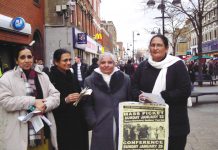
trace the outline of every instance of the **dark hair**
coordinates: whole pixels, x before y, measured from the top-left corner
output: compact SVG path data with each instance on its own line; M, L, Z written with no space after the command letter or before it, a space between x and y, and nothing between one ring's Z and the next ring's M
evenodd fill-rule
M59 49L55 50L55 51L53 55L53 64L55 62L59 62L61 58L62 54L69 53L69 54L71 53L67 50L65 49Z
M153 36L150 41L150 46L152 41L152 40L157 37L161 39L163 42L165 47L168 48L169 47L168 38L167 38L163 35L159 34L154 36Z
M32 54L32 50L31 47L22 45L23 46L18 46L16 49L14 57L15 57L15 60L18 60L19 54L22 50L27 49L31 51Z
M94 64L98 62L98 58L94 57L93 59L92 57L92 63Z

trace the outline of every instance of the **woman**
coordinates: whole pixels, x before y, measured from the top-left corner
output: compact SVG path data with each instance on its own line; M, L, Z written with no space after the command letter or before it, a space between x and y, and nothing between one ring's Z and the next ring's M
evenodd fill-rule
M135 74L134 78L133 87L133 91L134 99L137 100L143 98L143 94L141 94L141 91L156 94L161 96L169 106L169 146L168 150L184 150L186 144L186 140L187 136L190 131L188 115L187 108L187 100L191 92L191 85L189 76L186 67L182 61L178 58L167 54L169 46L168 44L168 40L165 36L161 35L155 35L151 40L149 45L150 51L150 55L147 61L142 62L139 66Z
M87 150L88 148L88 131L86 127L82 116L81 109L81 105L76 106L78 107L73 106L73 104L79 97L80 88L79 84L77 80L71 72L70 70L71 64L71 56L70 52L64 49L59 49L54 52L53 57L54 66L51 69L50 76L50 80L59 91L60 93L60 106L53 111L55 119L57 126L57 130L58 146L59 150Z
M93 73L85 79L85 87L89 87L93 90L92 95L82 102L84 102L85 117L90 130L92 130L91 150L113 150L117 149L118 139L118 106L119 102L131 100L130 93L131 88L130 83L130 78L122 72L115 67L115 57L110 53L105 53L99 56L99 67L95 69Z
M41 72L37 66L33 66L33 58L31 50L27 47L22 46L18 48L15 57L17 66L12 70L6 72L0 79L0 145L1 149L8 150L37 150L48 149L52 147L57 150L56 130L56 126L53 115L51 110L57 107L60 101L59 98L60 93L56 90L45 73ZM48 125L44 121L44 127L40 131L36 133L31 123L30 122L24 123L18 120L18 116L25 116L29 112L34 110L38 110L42 112L48 119L52 124L49 131ZM50 141L52 142L52 146L49 145Z

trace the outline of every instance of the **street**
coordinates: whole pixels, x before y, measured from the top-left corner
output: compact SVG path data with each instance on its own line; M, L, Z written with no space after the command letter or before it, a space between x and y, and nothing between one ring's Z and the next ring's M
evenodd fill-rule
M199 103L195 105L195 100L196 99L192 98L193 106L188 109L189 111L189 117L190 121L191 131L188 137L187 142L186 149L184 150L217 150L218 148L218 144L217 140L218 134L218 95L209 95L205 96L200 96L199 99ZM214 86L205 85L202 87L195 87L195 89L193 90L204 91L217 91L218 89L218 83Z

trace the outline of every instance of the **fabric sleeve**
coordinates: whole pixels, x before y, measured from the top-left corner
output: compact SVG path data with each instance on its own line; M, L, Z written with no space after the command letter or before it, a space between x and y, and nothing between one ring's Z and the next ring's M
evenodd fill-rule
M180 61L176 63L171 70L171 74L173 71L173 75L169 77L174 78L175 83L173 84L175 85L174 88L170 89L166 89L166 90L161 92L161 96L165 99L166 102L176 103L180 101L184 101L184 99L186 99L190 96L191 92L191 83L190 78L185 65L182 61ZM168 80L172 80L173 79L167 78ZM167 81L166 81L167 83L169 82ZM173 76L175 77L172 77Z

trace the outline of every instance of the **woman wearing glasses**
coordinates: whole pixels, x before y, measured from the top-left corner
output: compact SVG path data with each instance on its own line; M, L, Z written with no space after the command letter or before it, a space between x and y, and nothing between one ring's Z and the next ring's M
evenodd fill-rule
M57 130L58 146L59 150L73 150L71 149L80 150L87 150L88 148L88 132L85 125L81 112L81 107L80 102L77 107L73 106L73 104L79 97L80 87L78 81L70 70L71 64L71 56L70 52L64 49L58 49L54 52L53 57L53 61L54 65L51 69L50 76L50 80L59 91L60 93L60 106L53 111L55 119L57 126Z
M59 98L60 94L54 87L51 83L47 75L40 71L39 67L33 65L33 58L31 50L27 47L22 46L17 48L15 58L17 66L14 69L7 72L0 78L0 141L0 145L1 149L8 150L39 150L53 148L57 150L56 127L55 121L53 115L51 111L58 106L60 102ZM33 125L36 120L41 118L42 115L46 116L51 123L51 125L46 124L48 123L43 122L44 126L37 133ZM22 122L18 120L18 117L23 116L35 110L40 111L30 121L26 122Z
M158 95L162 97L169 106L169 143L168 150L185 150L186 140L187 136L190 131L188 115L187 108L187 100L191 92L191 84L189 76L185 65L182 60L177 57L169 55L168 52L169 45L168 44L168 40L165 36L161 35L156 35L151 38L149 47L150 53L148 60L145 61L140 64L134 76L133 89L134 100L145 99L141 91Z

